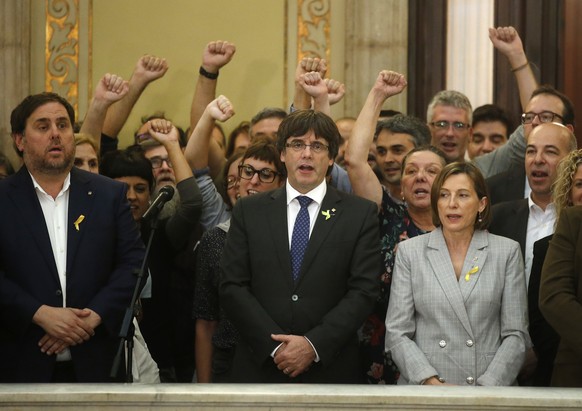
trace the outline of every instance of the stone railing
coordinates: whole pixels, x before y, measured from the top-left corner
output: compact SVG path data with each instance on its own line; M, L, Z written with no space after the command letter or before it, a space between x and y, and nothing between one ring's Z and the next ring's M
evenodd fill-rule
M559 389L524 387L438 387L346 385L298 385L178 384L136 385L116 384L15 384L11 385L0 385L0 408L24 410L109 410L167 409L176 410L188 409L205 410L363 410L545 410L582 410L582 389Z

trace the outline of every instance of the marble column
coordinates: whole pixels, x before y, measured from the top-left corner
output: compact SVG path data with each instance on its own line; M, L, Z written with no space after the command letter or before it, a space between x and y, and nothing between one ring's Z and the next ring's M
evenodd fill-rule
M345 107L345 116L357 116L379 72L384 69L396 71L406 75L407 71L408 25L408 2L404 0L346 0L346 39L345 56L346 76L345 80L347 91ZM406 92L390 99L383 108L406 112Z
M12 140L10 136L10 114L12 110L25 96L29 94L30 82L30 0L1 0L0 5L0 64L2 71L0 78L0 89L3 94L0 99L0 114L2 119L0 123L0 151L7 155L15 166L20 164L20 160L12 148Z

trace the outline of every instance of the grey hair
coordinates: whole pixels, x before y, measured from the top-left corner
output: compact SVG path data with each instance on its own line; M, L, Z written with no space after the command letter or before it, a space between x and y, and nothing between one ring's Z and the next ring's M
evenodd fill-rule
M462 109L466 111L468 115L468 123L472 125L472 107L470 102L468 98L464 94L454 90L444 90L437 93L432 99L428 106L427 113L427 123L432 122L433 112L435 107L439 105L444 106L451 106L457 108Z

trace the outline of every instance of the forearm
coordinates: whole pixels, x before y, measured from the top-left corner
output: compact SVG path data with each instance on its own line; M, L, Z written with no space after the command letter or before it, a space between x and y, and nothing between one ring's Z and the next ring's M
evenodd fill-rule
M109 107L105 117L102 130L104 134L105 134L116 139L128 118L134 106L145 89L148 83L138 77L133 76L129 81L129 90L126 96Z
M111 104L104 101L99 101L94 98L91 103L81 126L80 133L90 135L94 139L98 146L98 152L101 144L101 135L107 112Z
M215 97L217 83L217 79L210 79L204 76L199 75L193 97L190 114L190 129L194 131L207 106ZM204 67L209 72L218 71L214 68Z
M517 82L522 110L525 111L533 92L538 86L538 84L524 51L520 50L519 52L511 53L506 56L513 71Z
M206 175L196 179L202 196L203 205L202 206L202 213L200 219L200 223L205 230L209 230L219 224L228 221L231 215L224 201L218 192L210 176Z
M200 319L196 319L196 326L195 349L196 372L198 383L212 383L212 363L213 351L212 338L215 332L217 325L217 321L209 321Z
M202 196L195 178L193 176L189 178L177 183L176 187L180 196L180 201L179 206L175 213L169 219L165 226L165 230L168 240L176 251L182 250L187 243L200 220L202 209Z
M210 144L212 130L214 126L215 121L207 111L204 111L202 116L194 128L184 151L184 155L189 165L193 169L202 169L209 166Z
M526 141L525 140L523 126L520 125L512 134L506 144L498 148L492 152L475 158L472 161L480 170L485 178L487 178L508 170L514 165L523 167L525 156Z
M351 136L346 150L345 157L346 163L348 167L362 167L367 164L370 147L372 143L377 121L383 104L385 100L374 92L374 90L371 90L357 119L354 125Z
M176 182L178 183L193 176L192 170L185 157L181 149L178 141L169 141L164 143L164 146L168 152L168 156L172 164L172 167L176 178Z
M296 110L306 109L310 109L312 101L311 100L311 96L305 92L305 91L296 79L295 86L295 90L293 102L293 105Z
M331 110L327 93L326 94L319 96L318 97L314 99L314 110L320 112L321 112L331 117Z

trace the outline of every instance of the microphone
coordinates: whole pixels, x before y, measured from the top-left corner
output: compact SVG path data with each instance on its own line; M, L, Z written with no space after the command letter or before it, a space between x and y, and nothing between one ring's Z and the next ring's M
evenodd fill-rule
M169 200L171 200L174 194L174 187L168 185L161 188L158 195L143 215L141 219L147 219L157 214Z

